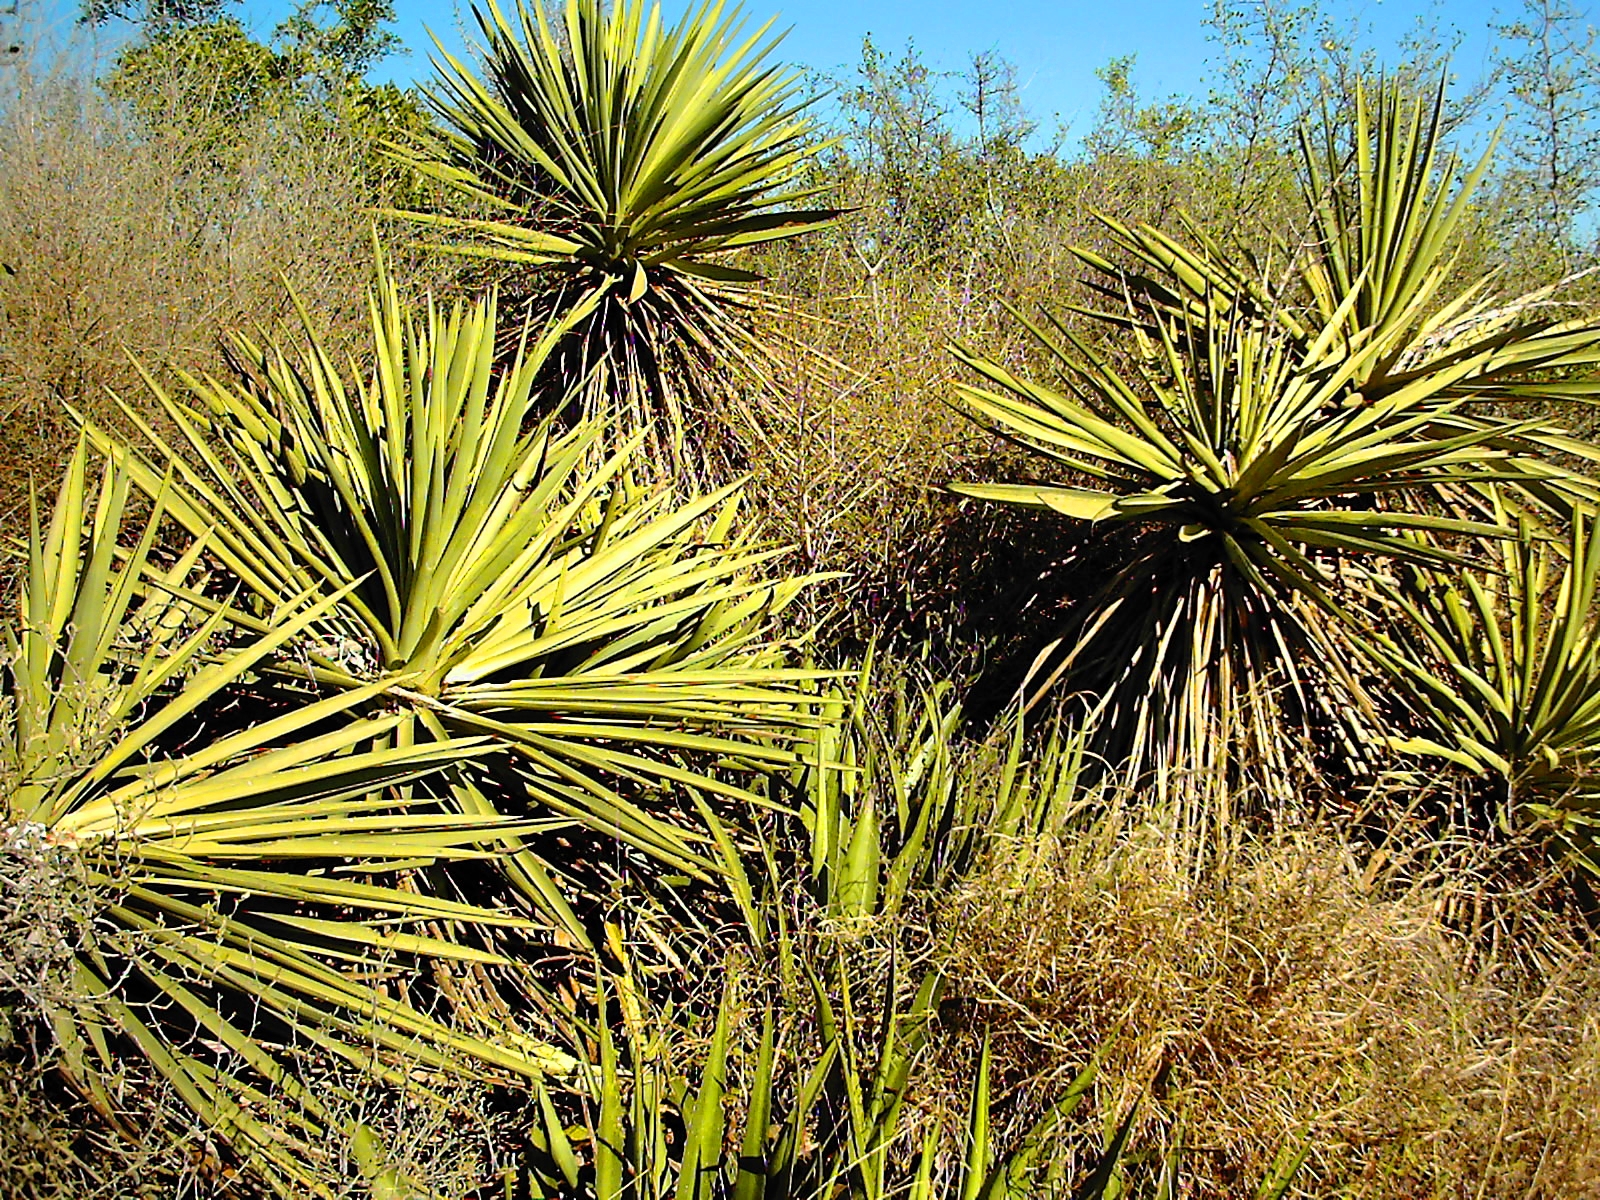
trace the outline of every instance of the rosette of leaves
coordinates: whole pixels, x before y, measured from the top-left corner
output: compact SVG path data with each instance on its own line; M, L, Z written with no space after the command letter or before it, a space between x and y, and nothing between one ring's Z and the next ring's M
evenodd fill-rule
M962 495L1025 506L1074 522L1133 529L1126 566L1079 605L1072 625L1040 660L1032 686L1066 677L1096 697L1102 752L1137 771L1155 767L1163 780L1196 768L1213 780L1239 749L1282 783L1299 745L1358 759L1366 740L1353 683L1361 668L1344 629L1364 627L1367 617L1343 576L1343 565L1396 559L1440 566L1469 559L1483 540L1511 536L1513 526L1484 514L1484 497L1499 493L1524 513L1556 519L1593 486L1554 460L1552 451L1593 453L1538 421L1512 422L1477 410L1477 398L1577 394L1594 387L1592 365L1600 360L1600 328L1485 301L1487 282L1447 291L1461 210L1475 177L1455 179L1453 161L1439 169L1437 110L1386 88L1376 121L1362 102L1356 109L1352 160L1320 172L1307 134L1307 193L1319 231L1296 292L1256 283L1257 265L1210 242L1194 253L1152 231L1129 232L1125 242L1143 273L1123 273L1086 251L1079 256L1110 274L1105 293L1123 299L1120 312L1091 313L1130 337L1126 362L1100 351L1059 320L1031 326L1061 382L1052 386L1026 380L979 354L956 348L983 383L960 388L961 404L978 420L1035 451L1047 467L1038 482L954 484ZM1322 141L1334 156L1339 140L1331 131Z
M429 97L448 130L436 146L408 154L411 163L484 216L409 211L396 214L435 230L452 250L518 268L510 293L525 301L536 325L573 313L575 328L558 357L562 372L576 379L597 363L614 399L632 411L634 428L652 411L666 410L675 433L682 433L681 401L704 396L726 365L758 366L767 352L751 327L751 313L767 304L755 287L761 278L738 258L737 252L816 230L838 214L813 204L820 191L803 180L815 140L796 72L770 62L769 25L748 34L738 9L705 2L668 27L656 5L637 0L568 0L557 26L539 5L518 4L513 22L492 2L474 10L484 35L484 80L441 49L441 82Z
M1371 405L1349 396L1349 381L1383 342L1347 356L1319 343L1305 356L1272 324L1214 316L1211 320L1167 326L1152 355L1125 371L1062 326L1033 329L1060 366L1064 382L1059 390L1019 379L998 364L961 350L957 355L990 386L961 386L962 403L977 417L1034 450L1073 482L951 485L959 494L1033 508L1066 520L1140 528L1127 565L1082 604L1075 623L1040 666L1046 684L1065 674L1098 696L1103 752L1134 767L1173 770L1217 764L1205 755L1231 738L1246 741L1271 764L1287 737L1335 727L1354 739L1347 697L1335 685L1347 651L1340 639L1321 628L1331 616L1360 623L1337 569L1341 559L1462 560L1450 539L1501 537L1508 526L1451 509L1451 493L1521 478L1520 457L1535 450L1528 425L1488 425L1459 414L1463 401L1440 398L1432 376ZM1418 529L1439 536L1424 544L1411 535ZM1277 718L1285 712L1294 717L1287 733Z
M775 799L796 812L792 841L773 855L781 870L809 877L814 898L828 919L862 921L901 919L908 904L944 891L999 839L1036 837L1060 826L1080 800L1077 783L1084 766L1082 739L1055 727L1032 763L1025 762L1026 729L1018 720L1005 738L967 746L958 737L967 715L951 684L916 669L885 662L870 649L851 681L835 682L818 692L820 716L803 766L769 781Z
M435 967L499 962L459 931L525 928L525 916L421 893L410 880L425 865L493 857L497 844L532 825L492 814L465 814L450 800L452 775L494 751L485 737L448 735L414 746L394 741L402 718L384 698L405 677L327 693L268 674L271 661L340 603L341 595L290 594L265 621L190 596L212 590L205 537L176 553L160 550L166 514L163 492L131 507L129 472L108 465L97 489L80 442L46 527L34 516L16 620L6 626L0 662L0 762L7 847L31 847L76 883L84 914L53 987L24 1001L51 1032L62 1074L107 1118L137 1138L121 1088L152 1075L209 1131L228 1166L246 1165L257 1180L284 1196L327 1195L338 1149L356 1129L349 1089L375 1083L420 1097L444 1080L530 1084L548 1073L571 1074L576 1061L552 1044L474 1029L429 983Z
M1485 784L1482 832L1519 833L1533 826L1546 829L1574 862L1600 875L1595 834L1600 822L1600 632L1595 601L1600 579L1600 548L1595 545L1592 515L1578 514L1562 542L1538 535L1524 521L1516 539L1501 543L1487 567L1463 572L1414 567L1393 578L1373 577L1373 588L1400 618L1395 628L1372 637L1368 653L1389 672L1410 717L1411 729L1388 739L1397 751L1445 760L1478 776Z
M581 945L592 945L592 911L623 877L668 873L719 886L743 871L727 815L763 801L743 781L750 772L792 767L798 739L815 723L806 699L811 672L795 669L770 620L807 581L767 577L764 569L779 552L738 526L738 485L686 498L640 484L630 468L645 434L610 447L596 419L566 429L532 416L558 327L496 367L494 298L450 310L406 305L385 273L372 299L372 351L368 373L346 378L318 344L309 315L301 348L236 341L236 380L184 378L184 396L150 385L172 439L141 422L136 440L90 425L88 435L207 555L239 590L232 620L267 631L287 604L313 605L294 637L279 644L261 669L357 696L376 686L398 715L389 738L397 748L481 737L504 749L489 766L452 775L449 800L458 814L561 821L560 831L507 840L501 866L537 919ZM183 596L207 611L218 603L191 589Z

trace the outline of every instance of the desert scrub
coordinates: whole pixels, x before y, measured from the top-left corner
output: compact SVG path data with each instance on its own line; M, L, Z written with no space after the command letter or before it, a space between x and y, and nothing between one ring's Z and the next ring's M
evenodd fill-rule
M1139 1137L1160 1142L1181 1124L1194 1197L1230 1196L1259 1176L1285 1141L1308 1141L1312 1150L1295 1194L1373 1196L1586 1196L1600 1172L1600 1139L1591 1116L1600 1106L1600 975L1588 950L1553 920L1538 931L1549 956L1542 970L1493 957L1441 920L1451 898L1449 885L1402 886L1368 878L1350 851L1326 835L1299 833L1249 842L1211 876L1194 884L1160 839L1143 830L1110 837L1072 835L1011 845L973 876L942 912L953 993L994 1029L997 1062L1013 1086L1043 1095L1100 1044L1109 1048L1103 1077L1128 1091L1112 1108L1124 1108L1164 1065L1171 1068L1166 1093L1146 1109Z
M28 479L51 479L73 440L62 401L101 417L112 413L108 392L138 403L144 392L130 354L164 380L174 360L199 373L226 373L227 361L216 334L219 328L270 329L295 315L283 279L318 319L334 352L350 350L365 328L363 293L374 233L368 208L379 200L361 134L328 113L295 110L209 125L146 122L100 90L93 78L101 64L68 47L0 76L0 414L8 433L0 452L0 529L19 533L25 518ZM399 250L409 276L443 285L456 268Z

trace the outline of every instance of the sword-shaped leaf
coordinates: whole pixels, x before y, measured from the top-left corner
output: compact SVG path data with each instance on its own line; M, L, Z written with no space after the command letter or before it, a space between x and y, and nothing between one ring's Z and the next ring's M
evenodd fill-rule
M489 220L415 211L394 213L438 234L450 249L524 267L520 290L538 320L550 320L580 297L590 307L565 361L608 364L625 400L641 382L652 403L664 404L679 436L685 425L679 400L705 391L714 365L757 365L767 352L752 332L745 312L772 305L751 287L761 276L727 260L731 252L801 235L829 224L839 213L811 203L817 192L803 181L815 148L797 73L769 61L778 40L767 25L750 34L738 8L708 1L667 27L658 5L640 0L569 0L554 19L542 5L519 2L509 15L492 0L473 9L484 38L484 79L443 51L434 61L440 80L428 97L448 128L433 144L394 149L409 165L469 202L491 204L497 215Z

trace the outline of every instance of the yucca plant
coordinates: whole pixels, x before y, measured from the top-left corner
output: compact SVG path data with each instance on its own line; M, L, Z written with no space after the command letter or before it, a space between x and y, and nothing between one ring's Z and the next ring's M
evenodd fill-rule
M870 650L852 681L828 683L818 698L821 715L800 768L771 778L773 801L798 813L789 830L822 912L834 919L899 918L912 898L934 893L961 877L997 838L1037 836L1057 828L1091 801L1076 788L1083 765L1083 741L1056 733L1034 763L1024 763L1025 731L1021 719L983 743L964 744L959 737L966 714L949 681L936 681L915 668L882 663Z
M486 738L505 749L492 770L459 774L450 793L460 814L530 817L564 826L541 849L538 837L508 846L507 872L540 920L586 946L592 932L572 903L607 891L617 872L643 865L720 883L736 855L715 809L762 803L739 776L796 764L794 742L814 724L806 692L814 673L792 668L770 621L806 581L764 578L763 567L780 553L737 526L738 486L684 500L638 483L630 470L644 434L608 448L597 420L565 430L534 417L536 383L559 328L496 369L494 297L465 308L409 310L385 271L372 303L372 361L366 378L343 376L318 344L308 315L302 349L237 341L240 377L231 382L183 376L184 395L149 386L175 437L170 443L128 409L141 434L135 441L90 423L87 435L134 483L241 588L230 619L263 630L295 598L318 607L261 667L267 672L357 694L381 684L382 704L401 706L391 741L398 747L464 737ZM221 604L194 588L182 594L204 610Z
M1326 664L1340 647L1318 628L1332 615L1351 615L1335 569L1340 557L1459 560L1459 553L1409 536L1418 527L1454 537L1501 537L1507 527L1443 508L1413 509L1417 496L1519 477L1518 451L1531 451L1527 426L1483 427L1457 416L1460 401L1439 401L1431 378L1375 404L1348 403L1350 378L1381 344L1345 357L1323 344L1302 355L1277 328L1236 317L1166 326L1152 356L1126 372L1063 326L1030 326L1061 369L1065 385L1057 390L1020 379L998 364L958 348L957 355L991 386L961 385L961 401L976 417L1026 445L1078 483L953 484L958 494L1025 506L1074 521L1139 527L1127 565L1096 591L1032 684L1035 696L1066 671L1099 696L1103 752L1135 769L1183 770L1216 764L1202 755L1234 738L1252 739L1256 752L1272 756L1282 739L1266 689L1285 691L1303 729L1340 721L1345 701L1327 692Z
M79 881L89 898L84 935L56 988L37 1000L67 1078L112 1122L125 1122L127 1066L139 1059L260 1182L285 1195L328 1195L328 1156L353 1130L345 1078L427 1094L432 1079L533 1083L548 1073L570 1076L576 1060L555 1046L513 1033L491 1037L456 1019L427 982L438 965L495 962L495 956L448 931L528 925L519 915L419 893L408 881L425 864L493 857L496 844L526 827L498 815L463 815L449 800L452 774L493 750L482 737L444 736L417 747L393 744L400 716L382 711L391 681L322 694L263 673L274 656L328 614L341 596L288 595L266 621L243 621L227 603L198 605L185 597L208 588L204 537L175 557L156 552L165 514L159 489L141 523L130 519L128 474L108 464L96 490L82 442L69 462L49 526L34 517L16 623L6 626L0 664L0 759L5 846L33 851Z
M367 374L343 375L319 345L308 313L302 346L235 340L236 379L182 377L178 394L149 381L166 435L126 408L131 437L87 421L51 526L34 530L21 622L7 645L8 825L72 854L105 904L74 970L75 1003L49 1012L72 1080L110 1111L109 1076L132 1047L266 1184L291 1194L322 1194L327 1146L369 1145L338 1089L375 1083L423 1091L448 1076L525 1087L547 1074L571 1075L574 1023L529 972L529 951L588 945L602 907L665 873L723 894L744 877L743 809L771 804L749 776L793 769L814 735L813 671L795 669L769 623L804 581L762 578L776 551L737 529L737 487L685 501L637 482L629 467L645 438L607 447L598 420L562 427L538 416L534 389L559 328L497 365L494 298L450 311L409 307L381 268ZM91 450L108 464L98 503L88 501Z
M1096 1067L1089 1065L1041 1120L1006 1153L993 1146L989 1047L983 1048L959 1145L952 1146L938 1122L926 1122L919 1139L909 1100L913 1070L928 1039L940 992L939 980L929 975L903 1012L892 1003L875 1027L863 1029L847 991L834 1001L817 982L817 1052L780 1044L771 1012L764 1014L753 1073L736 1086L729 1064L731 1005L726 999L718 1009L704 1062L693 1076L670 1064L671 1046L655 1044L644 1027L629 1032L621 1047L602 1021L598 1069L591 1090L596 1098L581 1135L575 1138L547 1100L518 1178L508 1180L507 1195L696 1200L882 1200L905 1193L917 1200L997 1200L1003 1196L1064 1195L1065 1163L1044 1161L1049 1137L1080 1104L1095 1081ZM1088 1200L1105 1196L1131 1123L1125 1121L1078 1194ZM724 1106L735 1094L742 1101L743 1117L730 1136Z
M719 1006L696 1070L685 1069L681 1042L632 1005L619 1039L606 1020L607 996L600 995L599 1053L582 1122L569 1124L545 1094L523 1163L506 1177L506 1197L630 1197L647 1200L882 1200L899 1195L918 1200L1111 1200L1139 1196L1168 1200L1180 1194L1185 1157L1180 1137L1152 1169L1130 1150L1139 1104L1108 1123L1097 1147L1069 1155L1068 1123L1099 1082L1099 1058L1091 1059L1040 1117L1002 1148L997 1128L1004 1098L995 1095L990 1037L983 1038L958 1129L952 1130L918 1104L918 1068L932 1041L944 986L936 975L925 976L909 997L898 997L891 977L884 1009L872 1022L852 998L848 972L841 966L826 983L814 975L808 1032L779 1033L772 1011L761 1012L759 1042L739 1079L732 1060L735 1008L730 994ZM1282 1200L1308 1155L1287 1146L1253 1194L1257 1200Z
M1600 578L1600 547L1595 546L1592 516L1577 515L1563 544L1535 535L1525 522L1516 540L1505 542L1488 568L1462 572L1413 567L1393 578L1375 577L1372 586L1400 618L1393 630L1374 636L1367 648L1373 660L1389 671L1414 725L1408 733L1389 738L1396 751L1442 759L1468 770L1490 784L1488 817L1506 834L1537 826L1546 827L1579 865L1600 874L1594 836L1600 813L1600 615L1595 604Z
M561 350L561 369L576 378L602 363L608 388L638 419L659 407L682 429L681 401L709 391L716 370L737 363L756 365L765 352L749 326L750 311L763 306L757 274L731 257L738 251L818 229L837 214L811 206L818 193L803 181L814 138L796 72L771 62L770 24L750 34L737 8L709 0L666 26L658 5L640 0L567 0L557 28L540 5L519 1L512 21L492 1L474 11L484 35L485 81L441 49L440 83L429 97L448 130L437 146L410 154L409 161L463 200L488 210L487 218L410 211L397 214L438 232L452 250L520 268L515 288L537 324L571 313L577 329Z
M1086 252L1081 257L1111 275L1106 292L1125 298L1121 313L1097 314L1132 336L1126 366L1053 317L1030 327L1062 379L1056 387L1027 381L993 361L958 346L957 357L984 381L960 387L960 402L975 418L1042 455L1055 477L1040 483L952 485L958 494L1025 506L1077 522L1134 528L1127 565L1089 599L1030 684L1036 691L1064 674L1097 696L1103 752L1135 770L1216 772L1238 739L1282 783L1297 743L1360 754L1359 708L1339 685L1355 675L1343 627L1363 624L1341 566L1387 560L1459 563L1483 540L1507 537L1512 526L1483 516L1483 495L1511 488L1524 512L1557 517L1593 486L1551 458L1584 447L1537 421L1511 422L1480 414L1471 399L1591 391L1600 353L1600 326L1558 323L1484 302L1485 282L1446 295L1461 207L1476 176L1458 179L1453 159L1439 169L1437 109L1386 88L1376 122L1360 103L1352 133L1354 162L1321 169L1307 134L1307 194L1318 236L1296 292L1253 281L1250 262L1225 256L1213 242L1193 253L1149 230L1124 238L1146 273L1128 275ZM1558 370L1569 382L1541 383L1539 373ZM1337 132L1321 139L1337 155Z

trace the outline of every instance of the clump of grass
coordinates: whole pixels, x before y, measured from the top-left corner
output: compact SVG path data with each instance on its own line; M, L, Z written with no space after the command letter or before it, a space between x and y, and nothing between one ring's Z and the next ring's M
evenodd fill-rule
M1104 1077L1124 1090L1111 1106L1120 1111L1167 1066L1166 1092L1144 1110L1142 1138L1169 1142L1181 1126L1190 1192L1194 1197L1235 1196L1262 1178L1283 1144L1310 1146L1297 1195L1572 1197L1600 1179L1600 1017L1600 967L1564 923L1540 928L1544 966L1498 957L1447 923L1451 885L1403 886L1365 874L1352 852L1325 834L1295 833L1251 842L1199 884L1150 829L1116 835L1064 836L1007 847L971 878L942 912L954 989L993 1030L1012 1085L1043 1095L1099 1045L1108 1047Z

